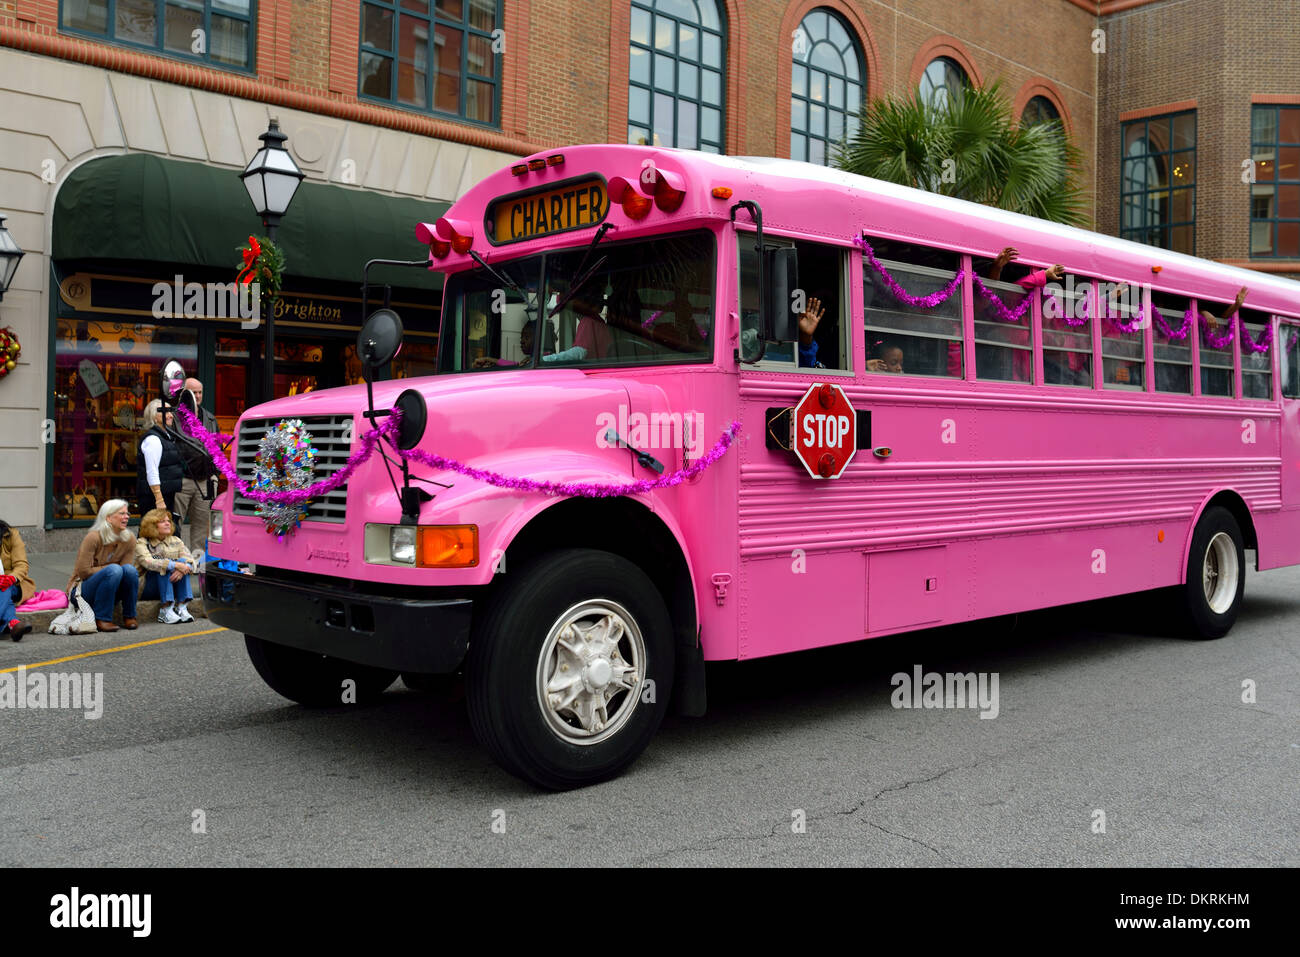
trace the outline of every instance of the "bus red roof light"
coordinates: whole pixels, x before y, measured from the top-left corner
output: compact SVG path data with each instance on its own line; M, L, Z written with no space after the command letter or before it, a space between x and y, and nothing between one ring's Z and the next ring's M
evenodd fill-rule
M467 254L472 247L473 241L472 235L465 235L458 233L454 233L450 241L450 245L453 250L459 254Z
M445 258L451 252L451 245L449 242L435 239L429 244L432 255L436 258L441 259Z
M681 207L685 194L684 190L675 188L669 184L667 177L661 176L656 183L654 193L655 204L663 211L667 213L674 212Z
M629 185L625 191L621 202L624 212L630 219L638 220L644 218L651 210L653 203L651 199L640 194Z

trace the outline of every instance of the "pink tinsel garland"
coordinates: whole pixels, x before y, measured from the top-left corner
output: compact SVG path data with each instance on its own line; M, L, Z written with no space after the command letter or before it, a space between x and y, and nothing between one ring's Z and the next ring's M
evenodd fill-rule
M656 478L618 484L553 482L506 475L469 466L455 460L417 449L396 451L401 457L442 470L451 471L498 487L557 495L599 498L642 493L652 490L677 486L701 473L724 455L739 431L740 423L734 420L712 449L686 467ZM273 492L259 492L240 477L223 452L216 436L206 431L196 417L185 408L178 410L194 437L201 441L218 469L243 496L253 501L286 505L304 504L311 499L321 497L344 484L361 464L373 455L380 439L392 436L400 424L400 409L393 409L384 424L363 434L358 448L341 468L329 477L302 489Z

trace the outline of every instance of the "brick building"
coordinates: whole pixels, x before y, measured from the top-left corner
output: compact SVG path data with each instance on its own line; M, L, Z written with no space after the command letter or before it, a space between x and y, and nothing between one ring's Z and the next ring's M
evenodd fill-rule
M157 309L156 283L230 281L239 260L234 247L261 228L237 178L272 116L288 136L288 149L307 177L278 234L289 260L277 334L275 392L339 385L357 372L350 344L363 311L356 287L366 258L419 259L413 223L431 220L484 174L530 152L573 142L628 141L823 161L863 99L917 88L939 98L955 83L1001 80L1019 116L1060 119L1083 151L1097 229L1300 278L1300 7L1287 0L731 0L0 0L0 213L26 256L0 306L0 326L12 326L24 344L17 373L0 381L0 516L23 529L37 547L63 547L80 535L96 503L113 496L133 498L138 416L162 362L175 355L209 384L207 401L224 425L261 398L261 337L229 319ZM414 334L405 374L420 374L435 342L439 284L419 269L383 274Z

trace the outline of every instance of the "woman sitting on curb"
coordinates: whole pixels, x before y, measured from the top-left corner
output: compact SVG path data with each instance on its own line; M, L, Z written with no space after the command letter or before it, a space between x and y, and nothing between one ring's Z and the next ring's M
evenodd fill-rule
M8 634L13 642L19 642L33 627L17 618L16 606L31 598L35 591L35 585L29 576L29 568L24 544L16 529L11 528L6 522L0 519L0 634Z
M98 631L115 632L119 628L112 622L114 609L118 601L122 602L123 627L129 630L137 629L136 608L139 588L137 571L133 563L135 537L127 528L129 513L127 503L120 499L110 499L103 504L94 523L80 545L69 589L80 579L82 597L93 607Z
M139 539L136 543L134 551L136 566L145 583L142 598L149 600L159 597L161 604L158 620L166 624L194 621L185 604L193 598L189 577L196 563L180 538L174 534L171 514L164 508L154 508L141 518Z

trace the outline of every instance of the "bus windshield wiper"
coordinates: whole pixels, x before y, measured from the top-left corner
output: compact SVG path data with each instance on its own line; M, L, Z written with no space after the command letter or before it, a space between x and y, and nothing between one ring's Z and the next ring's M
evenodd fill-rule
M471 249L469 253L473 259L497 281L519 295L529 316L530 320L535 320L536 304L519 284L507 275L500 272L492 266L475 251Z
M548 315L553 317L558 314L564 307L586 284L592 277L605 263L608 257L602 256L584 273L576 278L564 296L558 299L555 307L551 309Z

